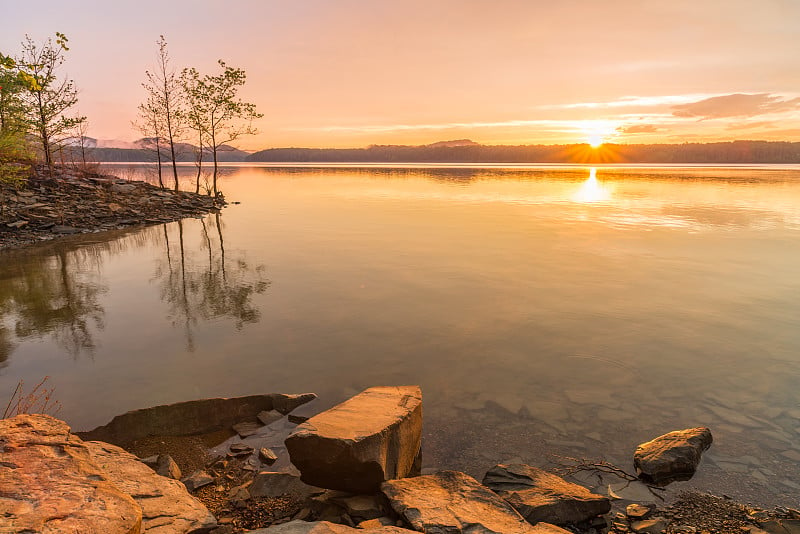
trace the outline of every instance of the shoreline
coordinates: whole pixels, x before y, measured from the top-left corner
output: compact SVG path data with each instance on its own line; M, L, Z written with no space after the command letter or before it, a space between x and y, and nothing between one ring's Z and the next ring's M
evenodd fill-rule
M44 176L40 167L25 186L18 188L0 183L0 252L17 249L70 236L160 224L220 211L227 204L222 196L216 198L191 192L163 189L143 181L127 180L114 175L57 167L54 177Z
M36 447L67 446L76 451L87 448L91 467L116 488L130 493L141 510L144 531L166 518L176 526L193 521L195 528L214 534L256 532L307 533L331 526L331 532L426 532L404 506L421 495L420 510L438 520L441 509L459 516L472 513L476 505L482 510L479 521L492 523L515 517L525 528L492 530L512 534L543 532L582 534L790 534L800 527L800 510L782 506L758 506L712 491L684 490L662 499L654 490L671 482L649 483L644 475L626 475L627 485L608 470L592 468L591 475L602 479L599 490L584 477L523 462L485 462L486 475L477 477L441 466L420 469L421 463L399 462L421 452L419 431L422 423L421 404L395 408L396 414L374 404L375 392L416 386L371 388L325 411L313 393L293 394L276 393L243 397L201 399L129 411L88 432L72 432L65 422L47 416L25 415L0 421L1 433L10 444L12 474L39 499L47 500L47 485L29 478L41 468L39 457L29 451ZM713 445L708 427L675 431L638 446L656 463L641 469L687 473L681 459L693 448L699 455ZM78 492L88 483L70 479L70 466L81 453L46 465ZM164 514L145 497L168 489L181 507ZM383 460L381 443L400 431L418 436L398 443L389 460ZM364 461L381 465L381 475L351 470ZM74 521L93 521L83 506L71 511ZM309 448L301 442L318 433L325 438ZM357 439L351 439L350 429L369 421ZM678 434L681 438L663 447L655 442ZM40 517L35 513L23 513L17 519L30 522ZM332 415L349 403L347 420ZM351 448L361 452L354 457L340 452ZM426 487L430 484L439 489L430 495ZM102 459L114 457L113 469ZM358 472L358 476L341 478L343 473ZM66 500L57 506L65 510L71 506ZM21 498L18 485L11 498ZM692 441L703 434L704 443ZM104 521L114 516L103 512ZM405 487L405 494L393 491Z

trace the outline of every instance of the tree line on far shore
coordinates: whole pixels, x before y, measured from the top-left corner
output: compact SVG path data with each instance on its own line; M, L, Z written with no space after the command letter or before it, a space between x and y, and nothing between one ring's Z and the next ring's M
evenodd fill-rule
M643 164L800 164L800 142L738 141L711 143L604 145L594 148L586 144L558 145L482 145L464 140L459 144L455 142L416 146L390 145L376 145L364 148L341 149L311 148L278 148L259 151L247 156L246 161L257 162L394 163L500 163L523 164L545 163L610 164L624 163Z
M165 187L164 168L171 163L175 191L179 186L176 163L186 158L176 150L179 146L192 148L197 169L194 192L199 192L204 155L208 154L213 164L212 183L206 187L208 194L217 195L218 162L226 160L219 155L230 148L225 145L243 136L256 133L252 122L261 117L254 104L239 99L238 93L247 80L244 69L231 67L221 60L217 61L221 72L214 74L202 74L193 67L183 68L179 73L171 66L165 38L161 36L157 41L158 49L156 69L145 72L145 100L139 107L139 117L133 124L145 137L146 147L155 153L159 185ZM61 76L59 71L65 60L65 53L69 50L67 36L57 32L54 37L38 43L26 35L21 45L21 50L16 56L0 51L0 182L22 184L31 174L34 163L42 162L52 177L54 165L79 162L87 167L87 117L77 114L78 91L73 80Z

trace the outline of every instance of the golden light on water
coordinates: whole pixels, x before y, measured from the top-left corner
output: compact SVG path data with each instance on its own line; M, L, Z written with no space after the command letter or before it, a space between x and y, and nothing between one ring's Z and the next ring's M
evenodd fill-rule
M589 203L606 201L611 198L612 192L610 188L597 180L597 169L593 166L589 171L589 177L582 184L572 197L572 201L583 203Z

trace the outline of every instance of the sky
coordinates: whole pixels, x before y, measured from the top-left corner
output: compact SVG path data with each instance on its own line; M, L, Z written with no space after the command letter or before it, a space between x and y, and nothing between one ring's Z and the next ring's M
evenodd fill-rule
M158 36L164 34L174 68L194 67L203 73L217 73L217 59L247 71L247 83L240 95L265 115L257 123L259 134L237 141L239 147L250 150L273 147L360 147L375 144L423 144L465 138L485 144L622 143L674 143L755 139L800 141L800 0L235 0L135 0L42 0L35 2L0 0L0 52L15 55L26 34L41 42L58 31L68 35L70 49L61 72L80 87L78 111L89 118L88 136L131 141L141 136L130 126L145 95L141 86L146 70L155 68Z

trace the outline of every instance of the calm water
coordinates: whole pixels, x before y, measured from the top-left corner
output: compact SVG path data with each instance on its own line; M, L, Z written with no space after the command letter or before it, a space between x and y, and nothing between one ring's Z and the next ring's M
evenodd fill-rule
M765 502L796 505L800 491L800 168L608 168L558 167L518 168L232 167L220 185L233 204L220 215L118 233L94 235L0 255L0 390L5 398L21 378L29 385L48 374L64 407L59 415L79 430L92 428L129 409L202 397L314 390L330 405L371 385L421 383L425 399L425 464L462 469L479 476L495 462L514 458L545 465L557 454L606 458L628 468L637 443L680 427L708 425L716 437L698 476L687 484Z

